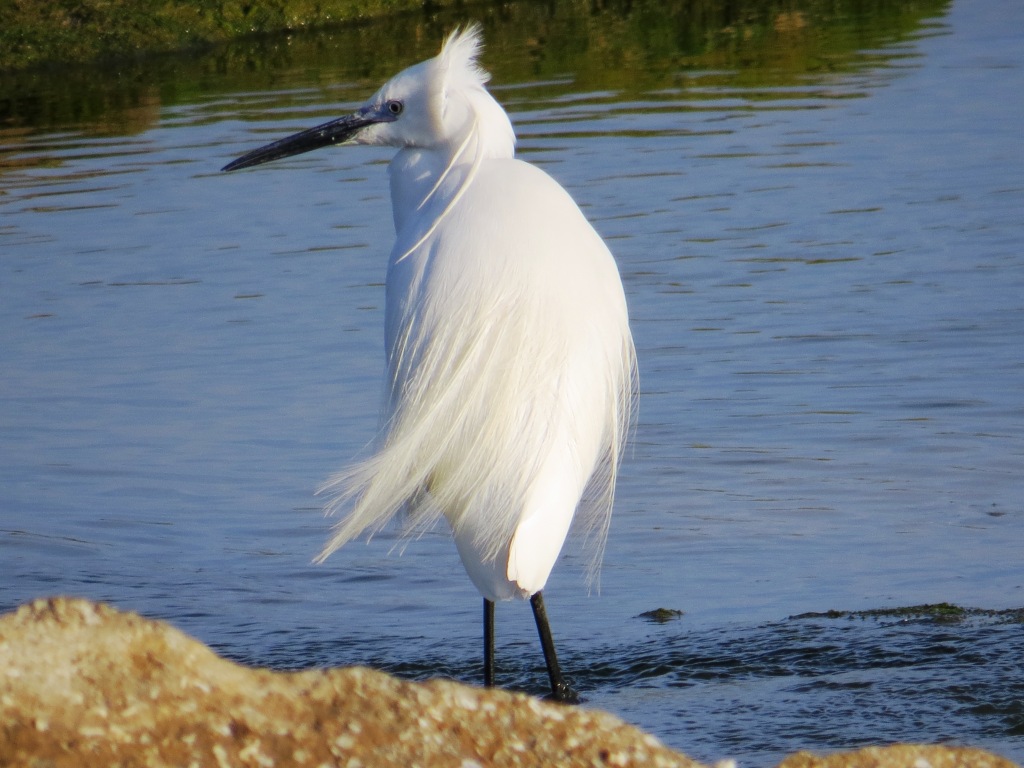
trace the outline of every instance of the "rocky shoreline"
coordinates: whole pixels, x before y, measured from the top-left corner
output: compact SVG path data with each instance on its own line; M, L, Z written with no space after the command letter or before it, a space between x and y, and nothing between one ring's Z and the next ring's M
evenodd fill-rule
M473 687L442 680L414 684L363 667L288 673L242 667L215 655L209 648L166 624L85 600L55 598L36 600L0 618L0 764L7 766L304 766L566 766L697 766L701 765L606 712L546 703L526 695ZM1014 763L979 749L899 744L821 757L801 752L787 758L779 768L899 766L910 768L1011 768Z

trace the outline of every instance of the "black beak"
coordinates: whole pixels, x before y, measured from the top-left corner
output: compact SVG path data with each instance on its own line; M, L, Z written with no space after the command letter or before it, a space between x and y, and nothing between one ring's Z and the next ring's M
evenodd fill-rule
M372 108L364 108L353 114L339 118L276 141L252 151L232 161L220 170L231 171L254 166L275 160L311 151L324 146L339 144L351 139L361 129L369 125L395 119L390 114L381 115L379 111Z

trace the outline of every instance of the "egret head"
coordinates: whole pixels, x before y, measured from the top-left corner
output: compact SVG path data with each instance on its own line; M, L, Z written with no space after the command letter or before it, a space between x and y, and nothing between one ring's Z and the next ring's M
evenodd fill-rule
M440 149L457 146L471 133L477 133L483 154L491 156L512 156L515 139L512 126L505 112L484 87L490 76L478 66L477 59L482 43L480 27L474 23L463 30L455 30L447 39L438 56L405 69L390 80L356 112L272 143L246 154L223 168L228 171L252 166L334 144L349 143Z

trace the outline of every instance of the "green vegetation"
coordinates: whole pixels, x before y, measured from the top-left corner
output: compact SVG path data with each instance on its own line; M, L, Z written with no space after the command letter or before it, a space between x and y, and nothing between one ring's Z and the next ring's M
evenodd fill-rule
M691 86L698 101L722 86L734 93L749 86L749 98L767 98L819 76L881 66L904 55L899 43L918 34L944 12L950 0L510 0L472 4L449 0L426 4L405 0L0 0L0 131L75 127L93 135L124 135L148 129L163 108L214 96L287 90L293 84L322 89L325 101L359 101L399 69L435 54L441 38L455 26L472 19L484 24L486 44L483 60L497 89L522 84L499 95L513 110L529 110L535 93L546 99L570 79L574 90L599 100L602 93L632 94L656 100L662 88L675 95Z
M101 59L114 59L214 45L248 36L326 28L354 22L413 15L426 22L447 15L448 19L485 18L497 25L523 17L575 18L581 28L602 34L568 39L564 50L547 52L555 58L576 55L582 43L598 56L605 67L615 66L627 77L637 63L665 63L681 50L702 57L704 66L729 63L755 67L766 64L791 66L806 54L808 43L819 49L821 38L837 30L854 31L872 45L879 29L898 35L916 27L922 17L948 5L948 0L608 0L558 0L554 2L482 2L470 5L460 0L7 0L0 4L0 71ZM527 27L522 31L542 45L545 28ZM782 46L764 45L781 37L792 43ZM828 60L817 60L812 66L828 68ZM404 38L406 48L418 40Z
M683 611L677 609L657 608L640 614L635 618L640 618L653 623L666 623L680 618L684 615Z
M225 41L245 35L319 27L418 9L424 4L412 0L9 0L0 6L0 69L12 69L56 62L73 62L105 57L167 51Z

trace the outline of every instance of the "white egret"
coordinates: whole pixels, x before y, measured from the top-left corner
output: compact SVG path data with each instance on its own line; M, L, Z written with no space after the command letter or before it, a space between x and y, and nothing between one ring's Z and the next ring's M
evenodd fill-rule
M408 534L445 516L466 571L484 598L484 681L494 685L494 601L530 597L555 699L574 700L575 694L561 677L541 594L577 511L594 551L593 569L599 565L608 526L617 470L635 399L635 356L622 284L612 255L567 192L544 171L514 158L515 135L508 115L484 87L489 77L476 63L482 41L478 25L450 34L439 55L393 76L359 111L253 150L223 168L229 172L341 142L399 147L389 169L396 239L386 271L387 395L383 425L371 455L338 474L324 487L336 495L327 511L346 511L317 561L364 532L375 532L402 510Z

